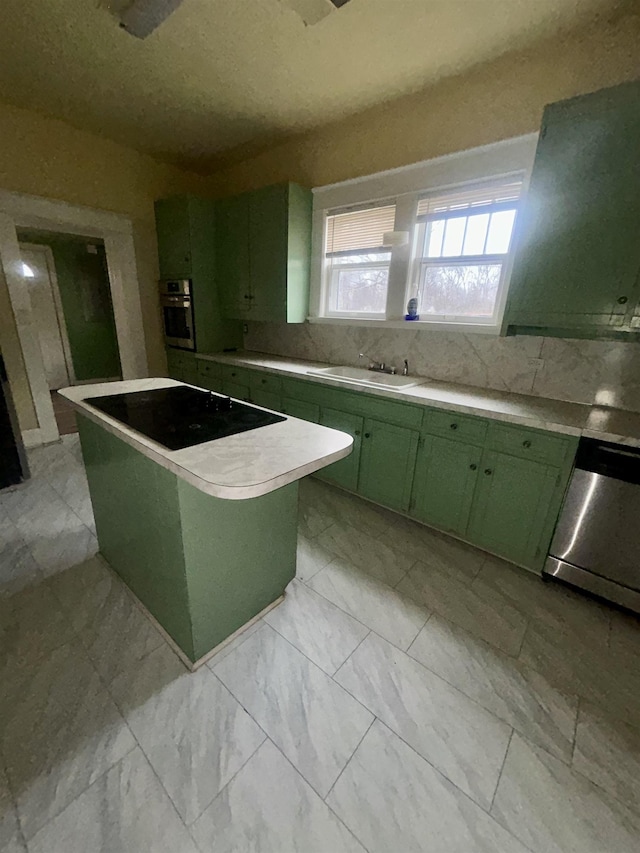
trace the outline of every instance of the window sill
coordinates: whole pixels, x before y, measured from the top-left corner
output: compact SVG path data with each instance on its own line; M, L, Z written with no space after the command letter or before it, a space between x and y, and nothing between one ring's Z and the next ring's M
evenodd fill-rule
M445 331L467 334L481 334L499 336L501 332L501 325L490 324L429 321L412 321L400 320L347 318L331 317L308 317L307 322L320 325L336 325L381 328L418 330Z

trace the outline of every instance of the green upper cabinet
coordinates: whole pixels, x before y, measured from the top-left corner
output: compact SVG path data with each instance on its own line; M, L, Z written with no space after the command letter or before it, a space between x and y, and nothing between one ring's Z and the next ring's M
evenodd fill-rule
M312 199L311 192L295 184L289 183L271 186L217 202L216 234L217 276L220 283L223 312L228 318L297 323L305 321L308 311Z
M545 109L529 190L519 214L516 233L516 253L505 319L506 333L551 334L584 337L621 337L640 324L637 308L640 259L640 80L551 105Z
M249 228L249 199L247 194L220 200L216 203L216 228L215 235L216 257L216 276L219 286L221 308L225 317L243 319L247 317L250 306Z
M195 326L195 343L197 352L212 352L230 348L239 348L242 344L242 333L241 324L224 319L220 302L215 260L216 205L214 201L187 195L161 199L155 202L155 212L160 274L161 279L191 279Z
M368 418L364 424L364 431L358 487L358 492L365 497L389 507L403 511L409 508L419 435L416 431L392 425Z
M192 274L191 233L193 217L193 198L189 196L175 196L168 198L162 199L155 202L155 213L160 275L161 279L183 279L190 278Z

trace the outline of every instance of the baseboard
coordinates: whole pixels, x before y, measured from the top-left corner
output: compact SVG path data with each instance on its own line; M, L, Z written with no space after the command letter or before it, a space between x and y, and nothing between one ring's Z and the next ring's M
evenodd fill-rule
M192 662L184 652L143 603L124 582L102 555L98 552L97 556L106 568L122 583L135 604L161 635L190 672L194 672L243 633L284 600L284 593L239 628L232 634L196 661Z

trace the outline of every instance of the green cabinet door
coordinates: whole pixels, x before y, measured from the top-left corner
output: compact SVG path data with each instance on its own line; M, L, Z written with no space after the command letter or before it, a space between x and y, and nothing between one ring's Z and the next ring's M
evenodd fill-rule
M290 397L284 397L282 401L282 411L289 416L309 421L314 423L318 423L320 415L320 410L318 405L309 402L297 400Z
M484 451L467 536L470 541L508 559L534 569L540 569L544 560L562 495L558 494L559 490L558 481L559 469L542 463L516 457L495 451Z
M189 196L177 196L155 201L155 213L160 274L163 279L173 278L182 279L191 277L192 273L191 242L191 229L189 203Z
M216 202L215 267L222 313L228 318L247 319L251 301L250 295L249 232L249 199L247 193Z
M365 419L358 490L363 496L386 506L404 511L409 508L419 437L418 431L392 425L372 419Z
M316 476L355 492L358 486L358 478L360 462L360 455L363 426L363 419L359 416L324 407L320 413L319 423L324 426L342 431L351 435L354 440L352 451L350 455L318 471Z
M640 215L640 82L633 82L555 104L546 107L529 188L516 225L517 248L505 320L508 330L540 334L542 329L558 334L574 331L584 337L610 334L629 324L637 299L636 287L640 268L640 244L638 226Z
M249 252L251 319L263 321L283 321L286 317L287 287L287 249L288 245L287 220L287 184L267 187L250 193L248 201L249 217Z
M235 399L246 401L250 400L250 393L249 386L225 379L222 384L222 393Z
M482 452L481 448L458 441L426 435L418 453L411 508L411 514L428 524L448 532L464 535L466 531L475 489Z
M281 410L281 399L279 395L271 391L255 388L250 388L250 401L258 406L260 406L270 410L279 411Z

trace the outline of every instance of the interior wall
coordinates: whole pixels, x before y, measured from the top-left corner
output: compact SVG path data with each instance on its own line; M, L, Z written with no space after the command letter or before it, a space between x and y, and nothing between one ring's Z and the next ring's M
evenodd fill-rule
M2 142L0 146L0 189L41 196L122 214L132 219L146 345L151 376L166 373L166 367L156 287L158 268L153 205L154 199L175 193L201 191L205 188L201 177L161 163L127 148L76 129L62 122L0 103L0 126L2 130ZM25 372L12 386L21 429L34 429L37 425ZM17 341L13 319L1 325L4 346L6 340L10 346ZM0 292L0 310L6 311L9 304L7 294Z
M264 153L218 171L209 178L211 188L221 196L284 180L293 180L311 188L408 164L539 130L544 104L640 77L640 6L630 3L627 8L636 10L599 21L598 25L542 41L529 49L513 52L418 92L288 141Z

